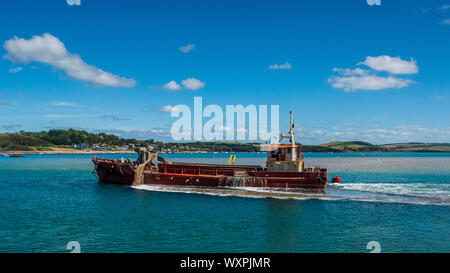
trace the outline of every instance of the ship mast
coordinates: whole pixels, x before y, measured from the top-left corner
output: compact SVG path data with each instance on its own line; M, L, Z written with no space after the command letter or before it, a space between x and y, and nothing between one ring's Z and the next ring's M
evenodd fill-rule
M287 138L291 139L290 140L291 145L295 145L294 131L293 116L292 111L290 111L290 124L289 135L291 136L283 136L283 134L280 134L280 138L279 142L281 145L282 140Z
M293 127L294 129L293 118L292 111L290 111L290 132L289 130L290 135L290 139L291 145L295 145L295 141Z

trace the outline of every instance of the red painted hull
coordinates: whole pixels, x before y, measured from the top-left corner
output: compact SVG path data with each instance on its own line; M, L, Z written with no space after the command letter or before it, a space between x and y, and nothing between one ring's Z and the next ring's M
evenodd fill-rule
M328 173L327 169L320 169L310 172L270 172L261 167L255 166L236 166L207 164L165 163L159 163L157 171L145 170L143 174L143 184L182 186L217 187L247 187L278 188L327 189ZM93 158L96 172L100 181L106 183L131 185L134 180L135 166L128 164L112 160Z

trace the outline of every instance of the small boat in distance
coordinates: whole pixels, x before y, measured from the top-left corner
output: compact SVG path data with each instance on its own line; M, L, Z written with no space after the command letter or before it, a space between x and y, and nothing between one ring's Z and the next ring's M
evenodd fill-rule
M20 157L24 157L24 155L22 154L10 154L9 157L17 158Z
M327 188L328 170L320 167L306 167L301 149L301 144L295 143L292 113L290 113L290 127L289 136L281 136L279 144L265 145L267 152L266 166L252 165L234 165L235 155L231 156L228 164L214 164L171 162L144 148L136 148L139 156L136 161L124 160L105 159L94 157L92 160L95 165L94 173L100 182L117 184L132 185L136 186L142 184L177 186L216 187L241 187L286 189L290 188L313 189L325 190ZM290 139L290 144L281 144L282 139ZM158 160L158 165L152 162Z

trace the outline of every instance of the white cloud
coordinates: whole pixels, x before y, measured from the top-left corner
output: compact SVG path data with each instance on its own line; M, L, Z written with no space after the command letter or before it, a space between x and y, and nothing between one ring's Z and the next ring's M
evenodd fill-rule
M10 105L9 102L2 100L0 100L0 106L9 106Z
M183 46L179 48L183 53L187 53L195 49L195 44L188 44L185 46Z
M410 124L384 127L380 127L377 125L362 125L347 127L339 126L339 128L335 128L335 126L326 125L322 126L316 124L313 126L303 126L303 131L299 126L294 129L297 136L301 139L304 144L317 144L335 141L366 141L374 144L387 143L423 142L431 142L442 143L450 141L450 127L444 128L430 128L415 124Z
M353 121L349 121L347 122L343 122L343 125L350 126L355 126L359 124L359 122Z
M169 82L164 85L163 84L163 88L164 90L175 91L180 90L182 89L180 85L176 83L178 82L175 81L173 80Z
M95 133L100 133L100 132L116 134L124 138L133 138L142 140L151 138L163 141L174 141L171 137L169 129L161 128L153 128L146 130L139 129L135 128L119 128L113 129L92 129L87 131Z
M89 117L94 117L97 115L81 114L48 114L43 116L45 118L72 118Z
M364 62L357 63L359 64L357 65L364 64L373 70L359 68L359 67L353 69L349 68L333 68L333 72L340 74L329 77L328 81L334 88L343 89L348 92L360 90L378 90L390 88L403 88L414 82L412 80L396 77L391 75L387 76L380 76L375 73L380 71L387 72L391 74L417 74L418 70L417 63L412 57L410 61L403 60L399 57L392 57L383 55L376 57L367 56Z
M182 80L181 83L181 87L177 82L173 80L163 85L163 89L165 90L172 91L176 91L184 89L188 89L195 90L202 88L206 85L205 83L195 78L187 78L189 79Z
M450 5L448 4L441 6L439 9L443 11L445 11L449 9L450 9Z
M291 69L292 67L292 65L288 62L283 63L285 64L279 64L269 65L269 69L275 70L282 69Z
M178 108L176 107L170 106L172 105L167 105L161 108L155 109L156 111L160 112L169 113L173 111L178 111Z
M129 120L128 118L123 118L115 115L109 114L103 114L105 115L101 115L98 117L105 120L110 119L113 121L116 121Z
M352 69L346 68L333 68L333 72L336 72L342 75L347 76L359 75L361 76L365 75L369 75L371 71L359 68Z
M202 88L205 86L205 83L195 78L189 78L187 79L186 79L181 82L184 87L184 88L188 89L195 90Z
M15 130L19 129L19 128L23 127L22 125L18 124L12 124L8 125L2 125L1 128L8 131Z
M435 94L435 98L439 99L440 100L444 98L445 97L441 95Z
M445 18L447 19L443 19L440 23L441 24L450 25L450 18Z
M225 126L221 125L223 126L214 127L214 130L218 132L231 132L232 130L232 128L227 126ZM242 128L238 128L241 129L242 131Z
M21 38L15 37L5 42L4 47L8 53L3 57L15 63L23 63L38 62L47 64L57 69L63 70L71 78L81 81L89 82L95 85L103 86L124 87L134 87L137 82L133 79L129 79L106 72L94 66L88 64L81 59L79 55L68 52L64 44L56 37L50 34L46 33L41 36L37 35L28 40Z
M369 130L364 130L365 133L385 133L389 132L385 129L367 129Z
M166 106L165 106L160 109L158 109L162 112L171 112L173 108L172 106L168 105Z
M50 103L49 106L67 106L74 107L81 106L79 105L80 104L69 102L54 101Z
M377 71L383 71L387 72L391 74L418 74L418 68L417 63L412 57L409 61L403 60L399 57L392 57L385 55L374 57L370 56L366 57L365 61L360 63L365 65Z
M364 76L348 76L350 77L333 76L328 79L328 82L332 84L332 87L336 88L343 89L348 92L360 90L379 90L389 88L402 88L408 86L412 81L408 79L397 78L392 76L384 77L373 75L368 75Z
M9 71L11 73L17 73L23 70L23 68L21 67L13 67L15 68L10 68Z

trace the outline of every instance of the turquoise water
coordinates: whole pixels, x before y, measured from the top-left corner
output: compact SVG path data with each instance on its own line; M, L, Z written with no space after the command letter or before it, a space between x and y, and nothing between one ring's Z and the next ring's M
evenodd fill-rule
M65 247L69 241L79 241L82 252L370 252L366 248L368 241L379 241L382 252L450 252L449 224L450 220L450 153L413 153L317 154L306 154L308 164L329 167L330 177L337 175L342 176L344 184L330 185L326 194L316 193L304 193L302 198L293 198L286 192L286 198L262 198L249 192L245 197L232 195L234 191L200 194L194 190L172 189L144 186L135 188L97 183L92 173L91 155L28 155L23 158L0 157L0 252L68 252ZM169 154L172 160L196 162L225 163L230 154ZM243 154L237 154L237 164L264 164L265 154ZM106 155L115 158L129 155Z

